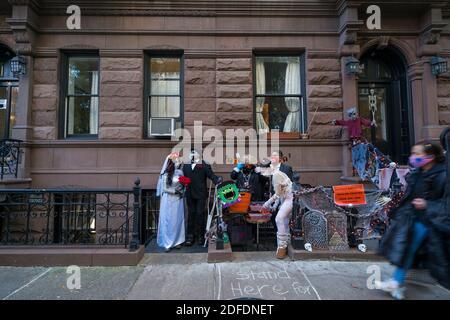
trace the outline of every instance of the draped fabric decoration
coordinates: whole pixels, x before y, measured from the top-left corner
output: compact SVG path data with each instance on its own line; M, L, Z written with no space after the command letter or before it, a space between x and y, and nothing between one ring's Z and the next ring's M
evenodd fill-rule
M96 97L91 97L90 102L90 124L89 128L90 130L89 134L97 134L98 132L98 98ZM92 77L91 94L94 95L98 94L98 81L99 83L98 71L93 71L92 73Z
M262 134L266 133L270 131L268 124L265 121L262 114L265 98L263 97L256 97L256 125L258 134ZM256 64L256 86L257 94L265 95L265 89L266 91L265 74L264 61L263 61L257 59Z
M384 168L388 167L391 161L388 157L381 153L376 147L369 143L365 143L361 142L352 146L352 163L353 167L357 172L360 178L364 181L371 181L377 186L379 182L379 171Z
M285 94L299 94L300 82L300 66L298 58L290 58L286 69L285 86ZM300 108L300 99L296 97L286 97L285 100L286 106L289 111L289 113L286 119L283 131L286 132L298 132L299 130L300 118L299 114Z

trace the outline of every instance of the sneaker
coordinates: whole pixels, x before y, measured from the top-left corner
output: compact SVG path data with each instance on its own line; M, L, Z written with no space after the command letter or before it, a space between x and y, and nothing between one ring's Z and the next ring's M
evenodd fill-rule
M394 299L399 300L403 300L405 296L404 297L405 288L400 285L397 280L392 279L390 279L386 281L375 281L375 288L387 292L389 292Z
M391 291L391 295L394 299L398 300L402 300L405 299L405 288L403 287L399 287L401 288L395 289L392 293Z
M276 256L278 259L282 259L286 258L287 254L287 248L278 247L277 250Z

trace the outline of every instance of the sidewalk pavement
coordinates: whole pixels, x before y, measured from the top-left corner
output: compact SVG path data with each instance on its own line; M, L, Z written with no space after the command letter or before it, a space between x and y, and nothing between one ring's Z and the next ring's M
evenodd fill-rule
M366 262L320 261L316 260L304 261L276 260L272 252L247 253L237 254L234 262L206 264L206 253L147 254L137 267L80 267L81 288L69 290L66 283L69 276L65 267L32 267L26 268L0 267L0 299L139 299L158 299L221 300L245 298L295 300L324 300L328 299L351 300L367 300L390 299L389 294L367 288L368 278L380 271L382 279L389 277L393 268L386 262ZM407 299L415 299L450 300L450 292L434 283L426 282L419 283L407 282Z

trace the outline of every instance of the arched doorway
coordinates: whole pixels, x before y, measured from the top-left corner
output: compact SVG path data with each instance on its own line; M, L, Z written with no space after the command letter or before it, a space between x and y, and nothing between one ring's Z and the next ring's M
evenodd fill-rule
M409 107L407 75L406 72L406 63L402 54L395 49L390 47L379 49L375 47L365 52L360 58L362 69L358 82L358 91L359 113L361 117L371 119L375 118L378 127L364 129L364 136L384 153L390 157L392 161L398 162L402 164L406 164L408 159L413 135L412 123L412 114Z
M0 44L0 139L11 138L12 127L15 125L15 114L19 91L18 80L12 73L10 69L10 61L15 55L13 51L4 45Z

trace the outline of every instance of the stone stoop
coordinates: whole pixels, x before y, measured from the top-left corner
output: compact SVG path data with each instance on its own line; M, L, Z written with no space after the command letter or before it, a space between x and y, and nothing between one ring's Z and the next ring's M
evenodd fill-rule
M296 250L291 245L288 249L288 253L292 260L322 260L345 261L385 261L385 259L379 255L377 255L375 251L371 251L369 250L363 253L357 249L351 249L343 251L315 250L311 252L304 250Z
M120 247L99 248L91 246L89 247L59 247L43 246L32 248L33 247L4 246L0 248L0 266L14 266L18 267L41 266L67 266L71 265L84 266L137 266L145 254L145 246L140 246L138 250L131 252L126 248Z
M295 250L292 245L288 245L288 256L285 260L323 260L346 261L384 261L384 258L376 254L376 252L368 250L364 253L355 248L343 251L315 250L311 252L304 250ZM224 250L215 250L215 243L211 243L208 247L207 263L211 263L230 262L236 260L238 255L240 260L245 260L247 256L250 259L254 259L254 257L259 255L266 256L269 254L273 254L274 259L276 252L263 251L243 252L233 253L230 244L224 245Z
M31 187L32 178L8 178L6 179L0 180L0 189L27 189Z
M229 262L234 260L232 249L230 243L224 244L224 249L222 250L217 250L215 246L216 246L215 242L209 241L208 244L208 248L207 261L208 263Z

